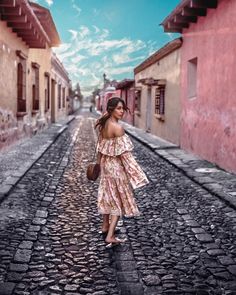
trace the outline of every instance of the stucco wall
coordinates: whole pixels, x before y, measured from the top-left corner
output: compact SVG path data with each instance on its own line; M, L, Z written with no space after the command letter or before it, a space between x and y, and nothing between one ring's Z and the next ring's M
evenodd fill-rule
M47 46L45 49L29 49L28 64L28 73L29 77L32 80L34 73L32 66L32 62L36 63L40 65L39 72L39 113L34 116L36 120L42 124L47 124L50 122L50 118L51 118L50 112L46 113L45 112L45 73L50 73L51 69L51 61L52 49ZM28 108L31 113L32 107L32 83L28 83L28 98L27 105L28 103Z
M24 136L30 136L31 132L28 120L28 118L18 121L16 116L17 110L17 65L20 60L16 53L16 50L20 50L24 55L28 56L28 48L24 42L10 29L4 21L0 21L0 90L0 150L8 146L19 139Z
M12 28L11 30L4 21L0 21L0 71L1 75L0 82L0 107L5 110L10 111L15 115L17 110L17 64L20 58L16 54L16 50L20 50L26 55L28 55L28 48L22 39L18 38L16 34L12 32Z
M235 80L236 74L236 56L235 52L236 44L236 1L232 0L220 0L217 9L208 9L207 17L199 17L197 24L191 24L189 29L185 30L183 35L182 56L182 65L181 63L182 75L181 82L182 86L181 103L182 101L181 128L181 146L186 149L195 153L210 161L215 163L224 168L236 172L236 98L235 100L236 86ZM190 99L188 98L187 87L187 67L188 61L196 57L198 58L197 71L197 97Z
M164 57L159 61L135 75L135 81L136 87L142 87L141 100L141 110L140 114L135 113L135 126L136 126L145 130L146 128L146 115L151 116L151 133L176 144L179 144L180 132L180 49L178 49ZM142 86L137 80L151 77L157 79L166 79L165 100L165 119L163 122L156 118L155 113L155 91L156 87L154 85L151 90L151 113L147 113L147 98L148 86Z
M55 113L55 121L57 121L65 117L68 113L68 101L65 101L65 108L63 108L63 104L61 103L61 108L60 110L58 107L58 85L61 84L61 89L64 88L65 88L65 97L66 99L68 95L69 97L69 84L64 78L56 69L51 66L51 79L54 79L56 83L55 88L55 102L51 105L55 105L54 111ZM62 98L63 97L61 93L61 98ZM61 102L64 101L61 99Z

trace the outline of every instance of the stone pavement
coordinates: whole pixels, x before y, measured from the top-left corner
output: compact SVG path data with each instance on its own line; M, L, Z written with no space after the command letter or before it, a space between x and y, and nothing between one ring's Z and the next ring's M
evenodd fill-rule
M47 129L31 138L21 140L21 141L11 146L0 153L0 203L4 198L30 168L43 154L67 128L69 123L74 119L74 116L69 116L57 123L53 124Z
M99 232L100 217L97 213L95 192L97 188L97 183L88 183L85 176L85 169L93 153L93 149L86 150L85 146L94 146L94 138L91 132L91 122L78 116L27 172L10 192L0 205L0 294L22 294L26 295L35 294L92 294L96 295L111 294L119 294L113 268L111 267L110 252L105 249L103 240Z
M149 185L134 192L142 215L135 218L123 218L120 224L120 236L128 239L126 243L109 250L105 249L105 244L99 232L101 217L97 212L96 201L98 182L88 182L85 175L86 168L93 155L96 137L93 128L94 119L89 117L87 113L81 113L33 165L14 187L0 205L0 295L12 294L29 295L65 294L110 295L159 295L163 294L200 295L236 295L236 211L185 175L178 169L150 149L134 139L134 154L150 180Z
M213 194L225 201L229 205L236 209L236 174L228 172L201 158L195 155L181 149L177 146L156 136L146 132L140 129L123 122L122 123L127 133L148 147L158 155L162 158L166 160L174 166L178 168L188 177L195 182L199 184L203 187L208 191Z

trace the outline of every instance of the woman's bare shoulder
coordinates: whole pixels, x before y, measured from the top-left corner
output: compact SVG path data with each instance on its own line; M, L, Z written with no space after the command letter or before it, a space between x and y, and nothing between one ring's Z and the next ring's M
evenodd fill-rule
M114 134L114 137L118 137L124 135L125 131L124 133L124 128L118 123L112 122L112 126L111 126L113 134Z

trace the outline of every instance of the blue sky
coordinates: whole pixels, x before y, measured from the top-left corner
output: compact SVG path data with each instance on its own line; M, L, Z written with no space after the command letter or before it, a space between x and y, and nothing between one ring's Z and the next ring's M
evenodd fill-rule
M121 80L125 78L133 78L133 69L150 55L159 49L168 42L178 37L178 34L164 33L163 27L159 25L163 20L176 6L181 1L179 0L111 0L35 0L33 1L50 9L52 15L61 39L62 43L60 47L55 49L55 51L63 63L74 85L79 82L84 96L89 95L94 88L101 86L103 73L106 73L109 79L114 79Z

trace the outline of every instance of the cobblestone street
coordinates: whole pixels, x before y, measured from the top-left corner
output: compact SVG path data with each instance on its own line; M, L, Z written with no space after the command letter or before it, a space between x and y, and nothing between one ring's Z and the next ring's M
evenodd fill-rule
M0 295L9 294L68 294L107 295L111 294L134 295L188 294L205 295L236 295L236 211L198 185L187 177L179 170L137 141L131 138L135 146L134 154L150 180L150 185L136 191L136 197L141 213L140 217L123 219L119 224L120 236L129 238L126 243L108 250L99 232L101 217L97 212L96 198L98 183L88 182L85 174L86 168L94 153L95 135L93 129L94 119L85 112L81 112L66 130L32 167L3 201L0 206Z

